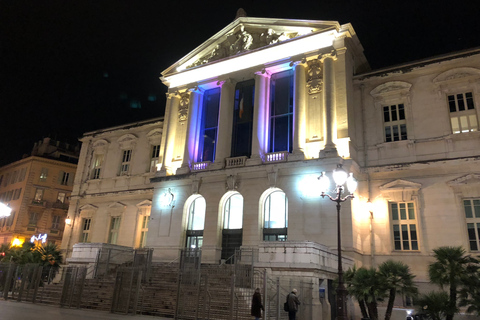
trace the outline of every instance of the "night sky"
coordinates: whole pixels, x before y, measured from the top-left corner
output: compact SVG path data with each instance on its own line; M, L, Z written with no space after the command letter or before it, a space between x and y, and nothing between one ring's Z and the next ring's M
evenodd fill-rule
M408 1L374 0L334 1L267 1L263 0L219 1L114 0L110 1L68 0L57 1L37 0L0 0L0 166L21 159L23 154L30 153L34 142L46 137L74 143L85 132L164 115L166 89L158 79L161 72L201 44L234 20L238 8L244 8L248 16L254 17L331 20L352 24L365 50L365 54L372 68L376 69L432 56L480 46L480 25L478 0L437 1L421 0Z

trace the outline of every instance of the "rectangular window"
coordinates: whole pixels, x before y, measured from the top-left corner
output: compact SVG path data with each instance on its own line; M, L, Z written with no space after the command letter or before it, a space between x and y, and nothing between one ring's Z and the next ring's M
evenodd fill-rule
M144 215L146 216L142 216L141 231L140 238L140 242L139 246L140 248L144 248L146 244L146 239L148 231L148 227L149 219L151 217Z
M41 171L39 180L43 182L45 182L47 180L48 174L48 169L46 168L42 168Z
M413 202L390 202L390 212L392 225L393 235L394 250L419 250L418 242L417 227L415 207Z
M478 131L478 121L475 109L474 101L472 92L468 92L448 96L448 103L449 107L452 130L454 134L467 132Z
M61 179L60 184L63 185L69 185L70 173L61 171L60 176L61 174Z
M39 214L35 212L30 212L29 215L29 225L31 226L35 226L37 225L38 217L39 219Z
M66 193L62 192L59 192L57 198L57 202L64 203L65 203Z
M35 193L34 200L36 202L41 202L43 200L44 190L44 189L37 188Z
M471 251L478 251L480 246L480 199L470 199L468 200L464 200L463 202L465 214L467 225L467 234L469 245Z
M123 150L122 159L120 170L120 175L126 175L129 173L131 158L132 154L132 150Z
M19 180L17 181L21 182L24 181L26 174L26 168L22 168L19 175Z
M83 243L88 243L89 241L89 236L91 224L91 219L89 218L83 218L82 221L82 232L80 238L80 242Z
M12 200L13 196L13 190L9 190L11 191L8 191L6 195L6 199L5 199L7 202Z
M11 182L11 184L13 184L17 182L18 176L18 171L14 171L12 175Z
M216 147L218 127L218 120L220 101L220 88L216 88L205 91L203 101L201 124L199 137L199 142L197 158L197 162L209 161L213 162L214 160Z
M120 217L111 217L110 228L108 243L113 244L117 244L119 230L120 224Z
M160 149L160 145L153 145L152 148L151 159L150 168L150 172L154 172L159 171L159 159Z
M405 111L404 104L399 104L397 105L383 106L384 131L384 137L386 142L398 141L407 139L407 131L405 115Z
M10 178L10 173L8 173L5 175L4 186L7 186L9 182Z
M103 166L104 156L103 154L95 154L92 168L92 172L91 179L99 179L102 167Z
M16 211L13 211L13 209L9 217L8 218L7 222L7 226L11 226L13 223L15 217Z
M254 107L255 85L254 79L237 83L235 90L234 109L232 133L231 155L232 157L245 156L250 157L252 145L253 121Z
M20 189L16 189L14 193L13 200L16 200L20 198L22 188L18 188Z
M52 225L51 229L57 230L58 228L59 230L60 217L59 215L55 215L53 216L52 217Z
M270 96L270 139L269 144L270 152L274 152L285 151L292 152L293 126L293 70L288 70L271 75Z

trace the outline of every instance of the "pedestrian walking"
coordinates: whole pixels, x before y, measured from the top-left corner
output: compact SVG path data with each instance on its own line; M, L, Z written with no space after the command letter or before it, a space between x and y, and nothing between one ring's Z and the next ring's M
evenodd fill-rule
M261 319L262 316L261 313L264 308L262 302L261 294L260 292L260 288L256 288L254 293L252 297L251 314L251 315L255 317L255 320L257 320Z
M289 316L289 320L296 320L296 314L298 311L298 306L301 304L296 294L297 294L297 289L294 288L287 296L288 312Z

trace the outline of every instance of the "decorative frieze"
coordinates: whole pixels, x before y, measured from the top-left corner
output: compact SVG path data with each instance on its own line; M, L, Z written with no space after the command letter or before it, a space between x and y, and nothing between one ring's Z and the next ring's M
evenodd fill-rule
M180 94L180 98L178 112L179 123L183 125L187 119L189 102L190 102L190 96L189 92L185 92Z
M308 74L307 85L309 95L319 93L322 91L323 81L323 75L320 60L316 59L307 62L308 68L307 73L308 71Z

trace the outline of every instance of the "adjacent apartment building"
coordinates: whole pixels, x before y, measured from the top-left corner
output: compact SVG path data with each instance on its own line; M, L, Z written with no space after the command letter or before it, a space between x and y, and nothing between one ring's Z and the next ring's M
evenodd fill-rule
M4 166L0 168L0 201L10 206L12 210L10 216L0 219L0 243L8 245L20 245L24 242L36 241L60 245L67 216L70 195L72 191L74 178L77 166L79 147L53 140L49 138L45 138L35 144L30 156Z
M135 248L146 246L154 249L154 261L174 261L182 248L201 248L203 263L217 264L230 258L238 248L258 251L255 265L275 274L311 281L315 288L336 277L337 245L337 214L334 202L321 198L317 179L324 171L327 176L340 164L357 179L359 184L353 199L341 204L341 240L345 266L375 266L389 259L403 261L410 266L419 284L428 282L427 271L433 249L444 245L463 246L469 253L478 254L480 246L480 134L478 127L480 104L480 48L372 71L363 53L363 48L352 25L335 22L239 17L162 73L162 81L168 88L165 118L85 134L69 214L75 221L65 232L62 248L71 250L80 243L107 243Z

